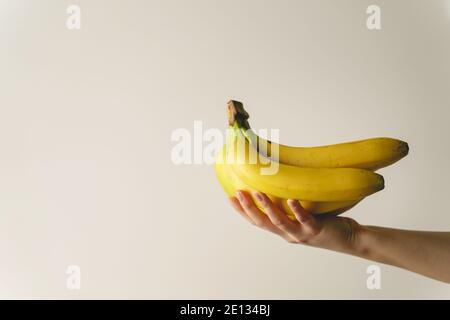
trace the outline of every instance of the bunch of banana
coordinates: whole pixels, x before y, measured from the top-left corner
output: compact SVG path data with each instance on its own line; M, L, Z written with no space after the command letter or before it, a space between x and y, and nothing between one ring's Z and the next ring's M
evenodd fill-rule
M232 100L228 104L229 129L226 143L216 158L215 171L219 181L226 193L230 196L234 196L237 190L251 191L256 190L266 193L274 202L286 211L291 218L295 217L287 204L287 199L298 199L304 208L316 214L326 213L331 214L339 214L351 208L364 198L384 188L384 178L373 171L392 164L408 154L408 143L399 140L388 138L377 138L320 147L292 147L274 143L261 138L250 128L248 121L249 115L244 109L242 103Z

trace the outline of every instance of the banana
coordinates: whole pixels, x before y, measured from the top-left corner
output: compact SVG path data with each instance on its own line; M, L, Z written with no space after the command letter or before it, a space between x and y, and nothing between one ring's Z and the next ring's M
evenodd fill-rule
M409 147L406 142L399 140L385 137L368 139L338 144L314 147L293 147L275 143L264 139L258 136L250 127L247 120L249 117L248 113L245 111L241 102L231 100L228 103L229 119L230 125L238 123L241 131L258 150L262 154L278 162L295 166L315 168L360 168L374 171L392 164L396 162L407 155L409 151ZM277 155L272 155L270 150L278 150Z
M356 201L383 189L385 184L382 176L368 170L351 168L310 168L298 167L274 162L270 160L265 164L261 162L261 156L251 157L252 147L236 126L235 130L229 130L231 143L227 142L228 147L226 162L230 162L234 172L242 181L254 189L280 198L284 198L318 202L327 201ZM267 175L263 172L277 168L273 174ZM241 149L240 143L245 147Z
M292 147L279 144L260 138L255 132L251 130L248 121L249 115L244 109L242 103L231 100L228 104L229 125L231 129L227 138L227 142L217 157L215 165L215 173L225 192L230 196L234 196L237 190L254 191L259 191L267 194L272 201L286 212L291 219L295 217L288 205L286 199L298 199L304 208L314 213L339 214L350 209L366 197L384 188L384 180L382 176L373 172L396 162L408 154L409 148L406 142L390 138L376 138L319 147ZM263 171L274 171L267 176Z
M216 161L214 165L215 173L222 187L228 196L231 197L235 196L237 191L239 190L248 191L252 196L252 191L256 190L242 181L234 172L232 165L225 162L227 145L225 145L217 156ZM357 199L359 200L330 202L322 202L300 201L302 207L311 212L317 214L321 214L325 213L330 214L340 214L356 205L361 199ZM275 204L284 210L290 219L295 219L295 215L287 204L287 199L281 198L268 194L268 196L272 201ZM255 203L262 212L264 210L255 199L253 199Z

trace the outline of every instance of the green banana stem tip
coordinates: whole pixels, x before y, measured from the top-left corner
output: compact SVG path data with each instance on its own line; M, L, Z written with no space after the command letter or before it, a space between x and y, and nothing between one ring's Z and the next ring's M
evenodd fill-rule
M228 111L228 122L230 127L235 127L236 124L239 128L241 128L246 130L250 129L250 126L247 120L249 117L249 115L245 110L243 106L242 102L237 101L233 100L231 100L227 103Z

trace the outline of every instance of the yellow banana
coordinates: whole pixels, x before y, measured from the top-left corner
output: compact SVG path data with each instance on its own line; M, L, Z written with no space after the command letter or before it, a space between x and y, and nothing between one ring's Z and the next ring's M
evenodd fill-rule
M409 148L407 143L400 140L389 138L375 138L332 145L313 147L293 147L275 143L264 139L258 136L250 127L247 121L249 114L245 111L241 102L231 100L228 104L230 120L231 125L237 122L240 129L253 145L257 148L260 153L278 162L295 166L315 168L358 168L370 170L376 170L392 164L396 162L408 154ZM271 150L277 150L277 154L272 155Z
M256 190L245 183L234 173L232 165L226 162L226 151L227 147L225 144L221 151L218 155L214 167L216 175L222 187L228 196L235 196L238 190L243 190L249 192L255 191ZM360 200L327 202L322 202L300 201L302 207L311 212L317 214L327 213L328 214L339 214L351 208L359 202ZM294 214L287 203L287 199L280 198L269 194L267 195L273 202L284 210L292 220L295 218ZM263 211L265 211L259 205L258 201L254 200L256 205Z
M216 159L215 170L220 183L229 196L234 196L237 190L251 191L256 190L267 194L275 204L284 209L290 218L295 217L287 204L286 199L298 199L304 208L314 213L328 213L339 214L351 208L365 197L384 188L384 180L382 175L371 172L394 163L408 154L409 149L407 143L396 139L388 138L376 138L319 147L291 147L271 142L261 138L251 130L247 120L249 116L239 101L229 101L228 106L230 127L232 128L226 144ZM264 170L276 168L272 175L265 175ZM255 157L251 152L257 153ZM239 140L243 146L239 145Z
M247 139L242 135L240 129L230 130L232 143L227 142L227 162L231 161L232 168L236 175L245 183L257 190L277 197L310 201L355 201L374 193L384 188L384 180L382 176L368 170L351 168L303 168L270 161L266 164L261 163L261 156L251 157L252 148L249 144ZM265 171L273 171L273 174L264 174ZM243 149L238 143L242 143Z

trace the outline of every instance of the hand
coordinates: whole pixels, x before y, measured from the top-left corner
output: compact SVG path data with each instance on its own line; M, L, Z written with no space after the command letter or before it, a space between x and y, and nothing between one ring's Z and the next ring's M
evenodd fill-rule
M450 249L450 232L436 232L404 230L371 226L361 226L353 219L346 217L340 217L324 214L314 215L303 208L297 200L288 200L288 204L297 219L292 221L283 210L262 193L253 193L254 197L260 204L262 211L256 206L250 194L238 190L237 197L230 197L231 205L247 220L252 224L278 235L290 243L300 243L346 253L371 260L396 266L439 280L450 283Z
M350 218L322 215L315 215L302 208L298 200L288 200L288 205L295 214L296 220L289 219L285 211L276 205L264 194L257 192L253 195L257 199L264 211L261 211L255 204L250 194L244 191L237 191L237 197L230 197L231 204L238 213L252 224L278 235L290 243L299 243L344 252L354 252L358 246L358 234L360 227L356 221Z

